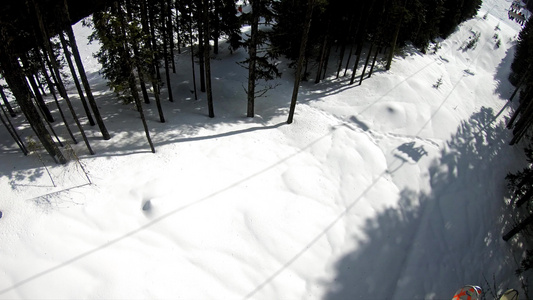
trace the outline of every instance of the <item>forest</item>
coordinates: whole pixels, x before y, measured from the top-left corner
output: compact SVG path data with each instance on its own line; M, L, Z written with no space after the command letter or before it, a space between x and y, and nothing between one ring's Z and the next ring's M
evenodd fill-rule
M426 53L437 38L446 38L461 22L474 16L481 5L481 0L350 1L332 0L251 0L243 3L251 8L245 14L235 0L168 0L152 1L140 0L94 1L84 5L65 0L28 0L10 2L2 8L0 60L0 69L4 84L0 90L4 104L2 121L19 148L26 154L29 150L9 120L14 113L10 99L15 101L44 148L56 162L67 163L61 149L63 144L50 124L56 121L43 97L47 93L53 95L58 112L73 142L77 143L73 131L79 131L89 152L94 154L65 89L65 72L75 83L91 127L97 125L104 141L110 137L86 76L71 25L85 16L92 14L93 40L98 40L102 46L97 56L103 67L101 72L120 100L127 104L132 103L140 114L151 150L155 152L143 114L143 105L155 99L161 123L166 121L160 101L173 101L172 90L161 94L161 87L170 86L169 72L180 72L175 68L174 55L184 48L192 49L191 62L193 70L198 69L198 76L194 75L195 93L206 93L209 117L215 117L210 69L210 60L217 55L220 46L233 50L244 46L249 57L240 64L249 71L245 90L247 97L246 117L254 117L254 100L275 87L259 83L281 76L275 62L278 57L283 56L293 61L295 83L288 123L292 122L300 80L313 80L317 83L325 79L327 68L335 68L337 78L352 70L350 84L354 84L360 61L366 61L358 83L371 76L379 53L386 53L386 68L389 69L398 48L410 43ZM340 61L330 61L330 51L334 46L340 50ZM251 26L250 34L241 35L242 26ZM71 113L76 124L68 124L65 114ZM361 57L363 47L370 47L367 57ZM355 58L342 65L345 56ZM68 113L61 107L66 104Z
M503 238L507 241L520 232L529 239L532 233L533 215L533 169L531 164L533 163L533 149L531 132L530 128L533 121L533 78L531 73L531 69L533 62L532 56L533 42L533 25L528 21L520 32L513 62L511 66L511 74L509 79L516 88L510 100L516 99L516 108L506 124L508 129L512 130L513 136L510 145L525 145L525 152L527 159L527 164L522 170L515 173L509 173L507 176L508 185L511 196L511 203L514 210L515 224L512 230L506 233ZM533 268L533 249L528 248L527 257L522 261L521 268L517 271L521 273ZM527 7L531 10L531 4Z

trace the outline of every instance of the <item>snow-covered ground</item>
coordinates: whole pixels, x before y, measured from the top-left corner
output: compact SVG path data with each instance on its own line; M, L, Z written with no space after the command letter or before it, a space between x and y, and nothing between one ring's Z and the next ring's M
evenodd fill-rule
M506 19L510 1L493 0L485 2L478 18L466 22L432 54L425 55L408 48L401 57L396 57L391 71L380 69L360 86L347 84L350 76L318 84L302 83L294 124L285 124L292 88L292 70L286 69L278 87L256 102L257 118L245 118L246 98L243 89L247 72L234 62L244 60L247 54L242 49L230 54L221 43L221 53L212 62L216 118L208 118L204 93L197 102L193 99L190 60L187 51L177 57L177 73L171 75L175 102L163 101L167 123L159 124L155 104L145 105L157 153L150 153L138 115L131 106L120 105L98 73L99 66L92 56L98 44L86 46L89 30L78 24L75 28L89 77L112 139L103 142L96 127L84 126L96 155L90 156L82 142L72 146L81 160L57 167L45 155L46 169L35 153L25 158L11 141L5 129L0 130L0 279L0 298L245 299L449 299L463 284L482 284L491 300L489 287L522 289L514 274L521 253L500 238L506 225L505 174L522 166L524 159L521 148L507 146L511 134L502 123L511 111L505 104L513 89L507 79L520 26ZM462 49L474 32L481 35L475 49ZM71 86L71 97L77 100L75 89ZM332 77L336 60L330 62ZM67 137L62 127L57 133ZM442 85L433 87L441 77Z

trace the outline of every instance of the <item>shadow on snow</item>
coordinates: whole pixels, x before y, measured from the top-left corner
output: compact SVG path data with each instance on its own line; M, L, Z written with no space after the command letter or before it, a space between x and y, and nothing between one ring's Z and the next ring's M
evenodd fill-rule
M504 200L506 193L504 177L518 151L506 145L510 134L502 122L495 122L492 109L483 108L478 112L472 115L468 121L464 121L441 152L440 159L433 162L430 171L431 194L406 189L400 192L399 207L385 209L377 218L367 220L364 230L366 239L358 242L360 246L355 251L348 253L335 263L336 274L333 280L327 283L328 290L324 298L328 300L347 299L413 299L450 298L457 289L466 284L483 285L494 276L499 289L520 288L513 273L517 266L515 259L509 255L511 246L502 241L501 237L509 222L509 210ZM521 253L514 253L514 257L520 257ZM463 258L458 261L454 259L459 256Z

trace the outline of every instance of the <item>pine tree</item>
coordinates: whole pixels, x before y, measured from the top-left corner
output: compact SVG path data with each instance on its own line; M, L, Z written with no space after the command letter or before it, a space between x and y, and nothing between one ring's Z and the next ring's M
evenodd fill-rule
M294 86L291 101L287 123L291 124L293 121L297 99L302 69L307 43L308 36L311 25L313 9L315 0L308 0L306 16L303 30L303 34L301 39L300 52L297 65Z
M57 81L59 90L68 106L74 120L78 128L88 150L91 155L95 154L94 153L86 136L83 128L80 123L75 111L69 98L64 85L59 71L59 67L55 59L54 54L48 34L44 23L42 14L40 12L40 8L36 1L37 0L27 0L28 8L30 3L33 5L34 13L37 19L39 29L44 41L44 46L49 57L51 62L53 71Z
M267 81L282 76L273 60L277 57L275 53L269 49L269 36L266 32L259 30L259 22L262 17L268 22L272 20L272 12L270 9L271 3L267 0L250 0L252 8L251 13L245 15L245 21L249 23L251 27L251 31L245 43L248 49L248 58L239 64L248 69L248 83L246 91L247 95L247 117L254 117L255 113L255 99L264 95L270 88L268 85L261 89L257 89L259 80Z
M30 99L30 93L25 82L22 68L18 62L16 53L13 52L13 39L11 38L15 33L11 32L5 27L0 27L0 64L4 77L16 100L25 116L42 145L53 159L64 165L67 161L60 150L54 142L42 121L37 110Z
M25 156L29 153L22 140L18 134L15 128L10 120L8 115L6 111L3 106L0 105L1 111L2 109L3 117L1 113L0 116L0 120L1 122L8 131L8 132Z
M230 45L228 47L232 52L242 46L242 41L240 29L241 29L241 24L235 6L235 0L214 0L214 13L212 17L213 21L212 37L214 42L214 53L218 54L218 38L225 36L226 38L226 43Z
M168 2L167 0L161 0L161 7L160 22L161 26L162 26L160 30L163 50L163 55L165 70L168 97L170 102L173 102L173 95L171 86L170 73L169 71L170 67L170 56L174 56L169 49L170 41L173 37L171 35L172 31L169 27L168 20L169 19L167 6Z
M132 60L131 54L137 54L135 50L136 49L130 50L130 47L135 48L137 46L131 46L136 44L138 39L139 26L132 20L126 20L125 16L129 15L123 11L121 1L116 1L113 5L113 10L117 18L117 23L113 24L116 26L120 26L115 29L121 34L122 45L119 46L119 53L124 59L127 64L124 69L126 73L130 94L139 113L145 132L146 137L152 152L155 153L155 150L149 131L142 106L137 89L137 84L133 66L135 65L135 56Z
M85 70L78 48L74 33L71 26L72 22L69 14L69 10L67 0L63 0L62 13L64 20L67 23L65 27L69 43L72 50L72 54L85 91L86 93L87 99L91 108L101 133L104 140L109 140L111 137L105 125L102 117L93 95Z
M149 25L149 17L146 0L139 0L140 4L139 5L143 39L144 41L141 45L139 58L137 61L140 63L144 70L143 74L147 74L152 84L153 92L155 98L161 124L165 122L164 114L162 108L160 98L159 81L157 76L158 70L156 59L157 59L156 46L152 41L156 39L151 35L156 31L152 31Z
M90 125L94 127L95 123L91 113L83 92L75 70L74 65L71 58L71 54L68 48L67 43L62 33L59 34L60 39L65 55L72 77L81 100L82 104Z
M34 74L35 70L30 63L26 54L21 56L21 61L22 61L26 77L26 78L30 85L30 91L33 91L33 96L35 99L40 110L46 119L49 123L55 122L55 121L39 90L38 86L34 78Z
M511 65L512 72L510 76L510 81L516 85L516 89L513 96L521 90L519 100L520 104L512 117L508 123L507 127L513 130L513 138L510 142L511 145L515 144L523 138L533 123L533 77L531 71L533 64L533 26L529 21L520 33L513 63Z
M194 0L194 6L192 6L193 10L194 19L196 20L198 36L198 56L199 60L200 92L206 92L206 86L205 63L206 51L205 44L205 39L208 39L205 34L204 25L205 20L203 11L204 9L203 0Z
M4 88L1 84L0 87L0 95L6 108L9 113L11 117L16 117L16 114L11 105L4 91Z
M193 91L195 96L195 100L198 100L196 80L195 61L195 56L194 46L198 36L195 33L193 29L195 25L194 23L193 8L194 2L191 0L186 1L177 1L177 7L179 12L180 18L179 17L180 22L179 27L184 29L187 32L184 35L185 43L189 43L190 50L191 66L193 86Z
M211 62L210 53L210 48L209 37L210 27L209 12L211 8L209 0L202 0L203 6L203 17L202 22L203 26L200 30L204 32L204 43L203 51L204 49L205 77L208 109L208 115L211 119L215 117L214 110L213 97L212 90L211 73L210 60Z

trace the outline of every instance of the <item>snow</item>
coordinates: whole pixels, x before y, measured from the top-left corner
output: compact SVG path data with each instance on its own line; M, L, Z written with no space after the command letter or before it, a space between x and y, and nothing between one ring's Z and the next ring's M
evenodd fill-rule
M466 22L441 45L436 54L423 55L408 47L387 72L381 64L375 74L360 85L347 85L350 75L336 80L332 77L320 84L302 83L294 123L286 125L294 72L286 68L278 86L256 102L256 118L245 118L246 97L242 89L247 71L235 64L247 56L242 49L230 54L221 43L221 53L212 61L215 119L208 118L205 93L194 100L188 52L177 56L177 74L171 74L175 103L163 102L167 123L159 124L154 102L145 107L157 153L150 153L137 112L116 100L98 73L99 65L92 56L99 44L86 45L90 30L77 23L75 30L84 63L112 139L103 142L96 127L84 126L96 155L90 156L82 142L71 146L80 158L63 167L52 164L44 154L45 168L35 153L24 158L4 130L0 130L0 210L3 214L0 220L0 298L68 299L72 298L273 299L447 299L464 284L482 285L490 296L490 287L521 289L514 272L522 254L519 238L506 244L500 237L508 228L505 173L516 170L525 162L521 148L508 146L511 135L503 123L512 110L505 104L513 89L507 80L520 26L506 18L510 1L485 1L478 17ZM464 51L460 48L474 33L481 33L476 48ZM32 135L19 118L15 119L25 137ZM70 96L77 101L75 89L70 85ZM432 87L440 77L443 81L439 89ZM496 48L495 32L501 40L501 47ZM58 134L68 137L58 125Z

